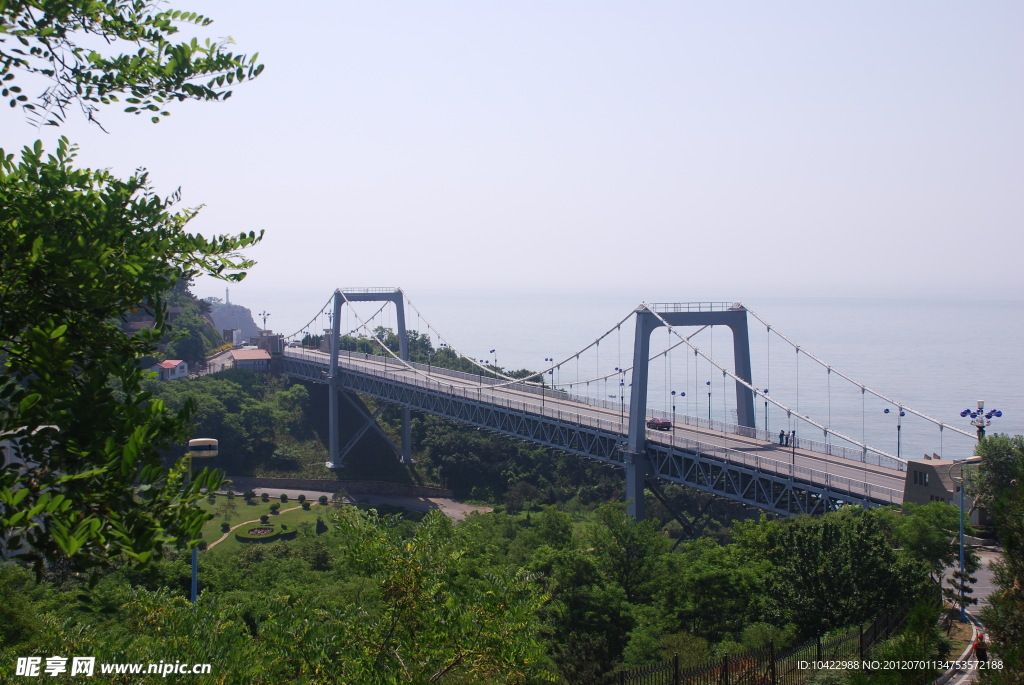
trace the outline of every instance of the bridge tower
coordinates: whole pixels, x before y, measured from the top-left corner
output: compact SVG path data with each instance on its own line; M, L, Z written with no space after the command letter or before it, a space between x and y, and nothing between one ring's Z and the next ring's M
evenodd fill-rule
M334 294L331 338L334 343L331 347L329 381L329 458L336 465L341 465L338 403L339 391L337 380L340 333L341 309L345 302L391 302L395 305L399 345L399 357L406 362L409 358L407 333L404 310L404 295L400 288L367 288L363 289L344 290L337 289ZM402 463L411 463L411 410L407 407L402 407L402 434L401 457Z
M644 518L644 492L646 479L654 473L646 448L646 417L651 333L665 322L672 327L683 327L724 325L732 329L735 376L751 384L751 362L746 308L739 304L718 303L644 304L636 310L636 322L628 434L623 460L626 473L626 489L627 511L636 521ZM739 425L755 428L753 392L737 380L736 384L736 401Z

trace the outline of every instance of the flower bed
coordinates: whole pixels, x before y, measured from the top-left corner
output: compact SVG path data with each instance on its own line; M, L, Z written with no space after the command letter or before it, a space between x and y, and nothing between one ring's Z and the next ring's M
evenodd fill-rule
M258 524L245 530L241 529L234 534L237 541L244 543L266 543L278 540L289 540L295 538L297 534L297 530L278 530L276 525Z

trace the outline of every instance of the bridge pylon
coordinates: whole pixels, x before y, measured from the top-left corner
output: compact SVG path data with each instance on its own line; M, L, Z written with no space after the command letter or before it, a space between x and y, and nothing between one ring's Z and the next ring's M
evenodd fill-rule
M329 458L337 467L342 465L344 455L340 452L339 404L338 406L339 390L337 383L341 312L343 305L347 302L392 302L396 308L397 332L399 344L399 356L404 362L409 360L408 341L404 309L404 294L400 288L367 288L346 290L336 289L333 300L332 335L330 357L329 388ZM411 410L407 407L402 407L402 441L400 457L403 464L412 463L411 433Z
M746 308L739 304L699 303L641 305L637 308L628 433L627 442L623 451L623 462L626 473L626 497L628 514L638 521L645 517L644 482L654 471L646 449L646 418L651 334L657 328L666 324L672 327L683 327L725 325L732 331L735 375L747 383L751 383L751 361ZM738 425L755 428L753 392L738 380L735 384Z

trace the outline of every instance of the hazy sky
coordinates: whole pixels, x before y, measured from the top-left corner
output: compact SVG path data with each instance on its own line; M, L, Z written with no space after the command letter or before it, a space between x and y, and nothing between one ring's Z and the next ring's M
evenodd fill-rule
M262 0L173 1L174 6L206 13L217 21L205 35L234 37L238 52L259 52L267 71L224 104L181 104L158 126L109 108L100 113L108 135L76 118L58 131L32 129L15 109L1 113L2 145L9 152L31 139L65 134L81 145L81 164L124 173L145 165L162 191L182 187L184 206L207 205L192 227L206 233L267 229L267 238L250 254L261 262L244 285L232 288L232 299L258 309L263 292L329 292L336 286L398 285L410 292L441 288L627 288L658 300L812 294L968 294L1020 299L1024 293L1024 206L1024 5L1016 0L969 2L487 2L315 2L289 8ZM197 291L223 296L223 286L206 281Z

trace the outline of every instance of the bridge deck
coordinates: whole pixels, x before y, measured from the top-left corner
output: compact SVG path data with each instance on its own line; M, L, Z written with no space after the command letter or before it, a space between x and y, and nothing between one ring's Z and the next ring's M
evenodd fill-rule
M738 435L701 426L677 425L673 431L646 430L649 450L658 466L658 454L697 454L771 476L777 480L798 480L822 488L852 493L876 504L902 502L906 474L896 468L846 459L805 448L803 440L799 446L780 446L777 441L755 436ZM359 353L342 353L339 358L339 374L357 374L386 379L388 383L418 388L434 394L468 399L483 409L490 407L514 411L560 424L586 426L619 443L625 441L628 428L628 409L592 405L561 392L549 390L542 395L536 387L520 383L507 385L493 379L417 364L413 365L420 373L401 366L396 361ZM306 370L293 374L326 383L330 359L328 354L309 350L286 350L286 359L302 363ZM589 457L615 462L622 458L598 454L585 454L586 450L572 450ZM675 479L659 466L657 476L685 483L681 474Z

